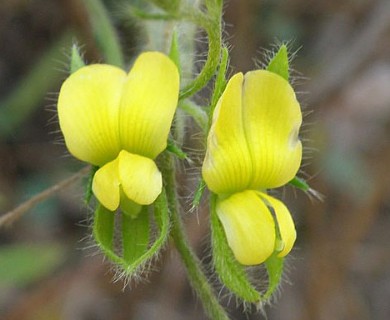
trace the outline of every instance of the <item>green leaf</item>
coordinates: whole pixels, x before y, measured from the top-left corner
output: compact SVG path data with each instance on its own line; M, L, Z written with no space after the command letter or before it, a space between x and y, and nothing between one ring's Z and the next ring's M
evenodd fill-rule
M36 281L45 276L55 268L64 260L65 256L64 248L56 244L18 244L16 245L4 246L0 247L0 287L9 286L24 286Z
M281 45L278 51L270 61L266 69L267 70L277 74L284 78L285 80L289 81L289 70L288 51L287 47L284 43L283 45Z
M131 265L135 261L141 257L146 252L148 248L149 236L149 219L147 207L143 207L143 208L136 218L129 216L131 215L123 214L122 217L122 235L123 253L123 257L127 264Z
M210 213L212 237L213 261L217 274L224 285L238 297L244 301L253 303L258 302L261 298L260 294L251 284L245 271L244 266L238 263L227 243L223 228L217 216L215 209L215 199L211 199L211 213Z
M267 300L269 299L278 287L282 278L284 261L284 258L279 258L277 257L277 253L275 252L271 257L266 260L265 264L267 269L268 277L268 281L269 281L267 290L262 297L262 299Z

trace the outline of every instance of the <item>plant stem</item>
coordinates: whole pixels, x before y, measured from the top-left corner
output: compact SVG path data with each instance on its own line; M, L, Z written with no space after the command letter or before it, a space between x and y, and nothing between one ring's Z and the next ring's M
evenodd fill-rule
M206 61L199 75L190 83L180 91L179 100L182 100L194 94L204 87L213 76L219 64L220 60L222 41L221 35L222 31L221 14L221 9L217 9L209 11L210 17L200 12L192 12L192 16L187 17L192 21L203 28L206 31L208 39L208 53Z
M207 314L211 319L228 320L229 318L219 302L203 271L199 260L190 247L183 231L184 227L180 216L178 210L176 191L175 173L173 159L171 155L167 154L165 158L163 173L166 184L166 190L169 209L171 213L172 225L171 234L176 246L186 268L190 283L197 293Z
M209 122L208 115L200 106L196 104L192 101L188 99L186 99L179 104L179 108L186 112L189 116L190 115L202 130L205 134L207 131L209 126Z
M49 198L59 191L67 187L86 175L90 170L90 165L82 169L70 177L48 188L24 202L12 210L0 216L0 228L4 226L10 225L21 217L36 205L45 200Z

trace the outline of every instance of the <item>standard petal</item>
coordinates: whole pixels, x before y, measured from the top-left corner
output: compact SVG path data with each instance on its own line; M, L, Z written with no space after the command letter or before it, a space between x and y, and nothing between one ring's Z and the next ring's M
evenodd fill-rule
M273 253L275 244L275 225L274 220L269 210L263 201L259 197L255 191L250 190L239 193L237 193L225 199L217 201L216 211L225 231L229 245L238 261L242 264L247 265L255 265L263 262Z
M148 52L140 55L136 61L129 74L125 85L121 102L120 113L120 138L123 149L135 154L139 154L149 158L153 159L166 148L167 140L173 117L177 106L179 87L179 74L176 66L169 58L161 53L155 52Z
M261 189L278 187L285 184L293 178L300 166L302 154L302 146L298 136L299 129L302 121L302 114L293 89L287 81L281 77L271 72L263 70L258 70L246 73L244 81L243 94L243 118L246 138L250 151L252 159L254 173L251 189Z
M154 202L162 190L162 176L154 161L148 158L127 152L127 151L120 151L119 160L119 174L121 185L126 196L131 200L140 205L148 205Z
M241 72L232 77L228 83L226 88L217 105L214 112L212 125L207 140L207 149L205 158L202 169L202 174L209 189L218 194L225 193L231 193L247 189L251 181L252 171L252 165L243 127L242 108L242 90L243 76Z
M102 65L91 65L81 68L70 76L63 84L60 91L58 103L58 113L60 126L64 136L66 145L72 155L81 160L100 166L116 158L120 150L120 144L118 132L118 122L119 106L122 92L122 88L126 78L126 73L120 69L109 65Z
M288 254L291 250L295 242L296 238L296 232L294 223L290 213L287 207L279 200L264 193L259 193L259 194L273 210L275 214L280 233L281 238L283 242L283 249L279 252L278 256L282 257Z
M94 176L92 186L92 190L94 194L100 203L105 207L111 211L115 211L118 207L120 202L120 184L118 167L119 163L119 159L118 158L113 161L109 162L99 169L97 171Z

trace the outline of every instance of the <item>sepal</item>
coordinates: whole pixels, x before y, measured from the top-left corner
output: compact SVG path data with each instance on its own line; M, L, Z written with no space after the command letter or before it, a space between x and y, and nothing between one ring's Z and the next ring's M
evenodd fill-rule
M265 262L266 270L267 268L268 280L268 287L266 291L262 296L262 299L267 300L269 300L278 288L280 284L282 279L284 263L284 259L283 257L281 258L277 256L277 252L276 252L268 258Z
M99 203L94 215L93 232L94 239L103 253L122 273L126 277L139 276L138 272L142 271L148 264L153 257L156 256L166 243L169 235L169 216L165 191L155 201L153 210L154 220L158 234L151 240L150 234L152 219L149 220L148 207L144 206L141 211L135 218L128 214L111 212ZM118 239L122 244L121 248L116 247L114 240L115 235L117 222L121 222L121 228Z
M170 58L174 63L178 69L179 71L179 73L181 73L180 52L178 34L176 28L173 32L172 37L170 50L169 55Z
M289 81L289 68L288 51L287 47L284 43L275 54L271 60L266 68L266 70L270 71L282 77L287 81Z
M80 48L75 44L73 44L71 49L70 64L70 74L74 73L75 72L81 68L85 66L85 63L79 50Z
M122 236L123 254L123 258L128 265L130 265L135 262L139 259L146 253L148 249L150 224L148 210L145 205L141 210L141 211L136 217L126 214L122 214Z
M92 187L93 181L94 176L96 172L99 168L98 166L92 166L89 174L87 178L88 179L86 184L84 196L84 202L88 205L90 202L93 195Z

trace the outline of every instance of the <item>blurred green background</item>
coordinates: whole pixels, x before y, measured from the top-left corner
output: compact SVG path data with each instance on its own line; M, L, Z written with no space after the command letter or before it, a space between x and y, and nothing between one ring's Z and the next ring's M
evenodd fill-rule
M390 2L386 0L321 0L315 1L293 0L229 0L225 6L226 37L231 46L231 72L253 70L256 61L261 60L265 50L278 41L290 40L292 51L298 51L293 63L295 87L306 115L302 135L306 147L302 175L309 178L311 185L325 196L324 202L312 200L304 194L287 188L279 191L294 215L298 231L298 239L293 253L289 255L285 280L280 293L272 306L264 308L269 319L297 320L390 319ZM89 235L91 211L83 203L83 186L78 182L35 208L11 227L0 230L0 319L14 320L165 319L205 319L201 306L188 285L182 265L174 248L167 249L146 281L123 289L123 282L112 283L113 273L94 247ZM61 82L67 75L70 45L76 41L82 48L89 63L104 61L92 18L81 0L0 0L0 214L4 213L35 194L71 175L84 165L69 156L61 140L55 113L56 98ZM127 62L143 47L143 29L137 22L124 16L120 4L127 1L105 1L118 32ZM203 206L197 213L185 212L190 240L207 267L209 263L208 226L207 208ZM240 306L221 289L220 294L233 319L262 319L260 312L245 316ZM190 193L195 181L183 180L183 203ZM199 142L189 139L187 148ZM206 49L199 44L200 53Z

